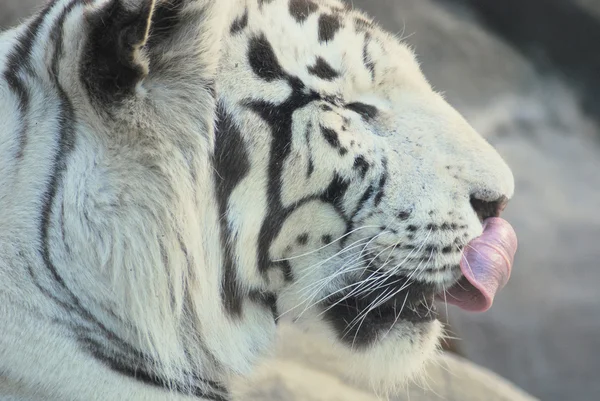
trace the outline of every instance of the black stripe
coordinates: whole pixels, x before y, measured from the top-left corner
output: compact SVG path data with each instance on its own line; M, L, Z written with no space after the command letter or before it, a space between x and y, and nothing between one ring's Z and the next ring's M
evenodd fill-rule
M368 46L370 42L371 38L370 34L366 32L365 36L365 40L363 48L363 62L365 66L370 73L372 81L373 80L375 80L375 64L369 59L371 58L368 51Z
M341 28L341 22L338 16L334 15L326 14L320 15L318 26L319 24L319 30L318 34L320 43L327 42L333 40L336 34Z
M274 266L280 269L281 269L283 276L284 280L286 283L290 283L294 281L294 276L290 262L286 260L282 261L279 261L275 263L274 262Z
M296 78L289 78L293 91L289 98L280 105L262 101L252 101L247 106L258 114L270 126L272 135L271 147L269 157L267 188L268 210L260 230L258 242L258 267L260 271L266 272L270 265L269 249L272 242L278 235L286 218L298 205L287 208L282 204L281 193L283 166L291 151L292 127L292 118L295 111L318 99L318 94L305 94L302 82Z
M256 290L249 293L249 299L254 302L257 303L266 308L269 309L272 314L274 321L277 323L279 316L277 308L277 297L274 293L270 292L260 291Z
M357 155L354 160L353 169L358 171L361 178L364 179L370 167L370 165L368 161L361 155Z
M21 124L18 135L19 141L19 145L14 158L21 159L28 141L27 134L29 127L27 116L30 105L30 96L28 88L20 77L24 72L31 73L31 59L34 42L45 19L48 14L54 6L54 2L49 2L44 9L40 11L36 17L27 27L23 35L17 38L17 43L7 59L7 68L4 73L4 77L7 82L9 87L17 96L19 103L18 107L21 114Z
M264 34L262 34L251 39L249 46L248 57L249 64L256 75L262 79L268 82L278 79L282 79L286 78L286 75L278 61L277 57L270 43Z
M357 17L354 19L356 31L359 32L365 32L368 30L373 29L373 23L361 17Z
M153 373L148 369L150 358L146 355L139 353L123 353L115 349L109 350L101 341L91 336L81 335L80 344L96 359L101 362L111 370L145 384L161 388L167 391L175 391L181 394L196 397L213 401L229 401L230 399L225 388L218 383L200 378L193 375L187 375L184 383L172 380L167 380Z
M262 9L262 6L265 4L269 4L274 0L258 0L259 7Z
M232 192L247 175L250 169L250 162L241 133L231 117L220 102L217 107L216 139L213 163L215 173L214 178L220 221L220 236L224 270L221 294L225 308L231 315L242 316L242 300L241 287L238 282L235 258L235 251L233 247L234 236L229 227L228 214L228 205Z
M345 105L345 109L346 108L353 111L362 116L363 119L367 121L371 120L377 117L378 113L378 109L374 106L359 102L355 102Z
M60 217L61 239L66 252L69 253L71 252L69 245L67 244L66 237L65 220L64 201L65 203L64 194L64 190L63 192L63 196L60 203Z
M51 260L49 235L50 225L52 218L52 210L58 190L61 184L66 165L67 158L73 149L75 141L75 116L72 102L59 82L59 63L63 55L63 24L69 13L78 5L86 2L86 0L73 0L65 7L51 30L50 37L54 44L54 51L51 63L51 75L55 89L57 92L60 112L58 116L59 127L58 138L58 149L54 158L48 186L43 196L39 230L41 246L40 252L46 268L61 290L67 301L60 300L54 292L43 288L39 282L37 284L39 288L71 313L75 313L105 336L118 343L129 352L136 352L133 348L100 322L83 306L77 297L68 287Z
M349 220L353 224L358 214L362 211L369 200L373 199L373 205L378 206L384 195L384 188L387 178L387 160L383 159L383 169L384 171L381 176L377 185L377 191L375 183L371 183L365 191L354 209ZM370 166L365 159L361 160L362 156L360 156L355 159L354 169L369 168ZM342 238L341 244L344 246L349 237ZM352 230L353 226L351 225L348 230L348 232ZM363 166L363 161L368 164Z
M325 127L321 125L320 128L322 134L325 140L328 142L330 146L338 150L341 146L337 132L331 128Z
M333 205L340 214L345 214L344 199L345 195L348 190L350 183L349 181L343 178L338 174L336 173L333 178L328 187L322 195L320 199Z
M363 194L363 195L358 203L355 211L355 215L363 208L365 203L372 197L375 191L374 185L370 185Z
M307 174L307 178L311 177L314 171L314 162L312 154L311 144L310 137L312 132L313 126L312 122L308 122L305 132L305 138L308 150L308 161Z
M324 80L331 81L339 77L340 73L333 68L326 60L321 57L317 57L315 65L308 68L309 73L320 78Z
M289 5L289 11L292 16L297 22L301 23L305 21L310 15L318 10L318 5L311 0L290 0Z
M388 177L384 174L380 179L379 186L379 190L374 200L374 206L378 206L380 203L382 199L385 194L385 185L387 178Z
M311 91L307 92L302 81L296 77L288 75L280 65L269 42L263 34L251 40L248 52L248 59L256 75L268 81L285 78L293 91L286 101L278 105L269 102L252 100L247 102L247 107L259 115L270 126L272 139L269 155L267 189L268 209L259 234L258 243L258 267L261 272L265 273L270 266L269 247L279 233L286 218L301 202L288 208L284 207L281 199L282 167L291 152L292 132L292 119L295 111L311 103L320 99L319 95Z
M379 206L379 205L383 198L385 194L385 186L387 182L387 173L388 175L387 166L387 161L385 158L383 161L383 170L384 170L380 178L378 186L378 192L374 200L374 205L375 207Z
M313 102L323 100L320 95L312 91L308 91L301 80L286 73L280 65L268 40L262 35L253 39L250 44L248 57L255 74L268 81L276 79L285 79L293 91L286 101L280 104L275 104L261 100L248 100L245 105L260 116L270 126L272 139L269 157L267 187L268 210L260 230L258 241L258 270L264 273L272 266L269 254L270 245L279 233L287 217L299 207L310 201L319 200L331 203L349 228L350 223L343 210L343 198L348 187L349 183L337 174L327 189L320 195L306 197L287 207L282 204L281 193L283 167L291 152L292 132L292 121L294 112Z
M66 167L66 159L74 147L75 135L75 117L72 103L59 82L59 62L63 55L63 24L69 12L83 0L74 0L65 7L54 26L50 34L55 46L51 66L53 83L58 95L59 108L58 122L59 126L58 141L58 150L54 158L48 186L42 199L42 211L39 228L42 246L41 253L47 268L51 273L55 281L66 289L64 281L53 264L50 255L49 233L52 210L57 190L62 181L63 173Z
M50 38L54 44L54 52L50 66L55 88L57 92L61 112L59 116L59 136L58 140L59 148L55 156L50 177L50 182L42 198L43 207L41 211L39 231L41 245L40 254L47 270L54 279L54 288L49 289L42 284L33 266L29 263L28 271L34 283L43 294L65 310L66 315L71 317L69 324L74 330L82 328L73 326L73 319L81 319L80 324L93 327L107 337L119 343L121 347L131 352L132 348L114 334L92 316L81 304L72 292L68 289L51 260L49 249L49 228L52 208L65 166L65 159L72 148L74 131L73 124L73 109L71 103L58 80L59 73L58 68L63 48L63 22L75 6L85 0L74 0L65 7L52 28ZM31 68L29 61L25 61L23 68ZM47 7L46 12L50 10L50 6ZM32 46L31 42L28 46Z
M47 269L68 300L66 306L69 311L76 314L107 340L114 344L128 355L135 355L140 354L132 346L120 338L99 321L83 306L78 298L68 287L53 263L50 254L50 247L49 233L53 207L58 189L61 185L68 157L74 147L75 141L75 115L73 105L59 81L59 64L63 56L63 24L68 15L76 6L85 2L85 0L73 0L62 11L51 31L50 38L54 44L54 51L51 63L51 69L54 87L57 92L60 112L58 116L59 125L58 140L58 149L55 155L48 186L42 200L43 205L40 218L41 255ZM43 293L50 293L53 299L58 300L53 292L43 288ZM145 382L145 378L133 375L137 379ZM61 305L65 306L63 301L59 301ZM80 341L86 340L80 337ZM42 286L38 282L38 287Z
M51 71L58 97L60 113L58 117L59 124L58 149L55 156L48 186L43 198L43 205L40 219L41 255L47 269L68 299L67 304L58 298L54 291L47 290L37 280L36 284L44 294L46 294L62 306L72 315L74 314L83 320L78 324L70 321L71 329L77 334L79 343L96 358L117 372L145 383L159 386L168 390L173 390L217 401L227 401L226 391L218 384L193 377L191 382L202 382L213 389L209 390L197 386L175 383L158 377L145 370L151 359L137 350L118 336L99 321L83 306L75 294L69 289L51 260L49 234L52 211L58 189L61 185L68 157L75 145L75 116L72 103L59 81L59 63L63 56L63 24L68 15L76 6L87 0L74 0L66 6L53 27L50 36L55 45L51 66ZM111 343L113 350L112 355L100 341L94 339L94 336L100 336L104 342ZM30 268L30 274L35 278L34 271Z
M235 19L230 28L230 32L233 36L234 35L241 32L242 31L247 27L248 23L249 15L248 8L245 8L244 14L240 17L236 19Z

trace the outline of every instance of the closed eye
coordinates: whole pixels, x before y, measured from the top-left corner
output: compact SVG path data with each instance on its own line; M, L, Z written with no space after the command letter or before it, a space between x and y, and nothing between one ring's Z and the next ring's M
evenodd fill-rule
M376 118L378 114L378 109L371 105L366 104L359 102L355 102L353 103L349 103L344 107L355 112L359 114L366 120L370 120Z

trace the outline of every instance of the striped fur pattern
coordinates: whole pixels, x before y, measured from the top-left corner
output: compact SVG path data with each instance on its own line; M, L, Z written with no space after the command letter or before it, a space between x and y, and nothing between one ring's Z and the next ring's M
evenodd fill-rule
M229 400L228 381L247 372L272 348L278 321L289 320L324 337L339 354L355 362L349 374L385 390L398 385L419 370L436 349L442 329L433 309L433 296L457 281L462 247L483 228L470 200L490 201L513 194L513 177L500 156L427 84L410 49L359 12L336 0L54 0L30 20L0 36L0 400Z

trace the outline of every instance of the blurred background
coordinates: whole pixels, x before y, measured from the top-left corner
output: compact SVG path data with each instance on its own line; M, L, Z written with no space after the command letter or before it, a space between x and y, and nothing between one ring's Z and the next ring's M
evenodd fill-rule
M414 46L426 75L434 86L496 147L513 169L516 180L516 195L505 214L519 235L520 245L511 281L497 299L493 308L485 314L466 314L450 308L448 318L452 332L458 339L448 346L456 353L506 378L539 399L551 401L600 400L600 179L600 0L352 0L354 6L365 10L384 26ZM372 400L371 396L356 389L341 389L339 380L332 378L323 379L319 373L298 370L294 376L304 375L303 383L286 384L270 375L264 391L255 386L247 400ZM6 28L32 12L44 0L0 0L0 28ZM316 398L306 395L312 378L333 390ZM416 388L412 400L455 399ZM293 350L282 356L315 365L318 354L294 358ZM301 368L283 361L278 373ZM493 400L489 397L472 399Z

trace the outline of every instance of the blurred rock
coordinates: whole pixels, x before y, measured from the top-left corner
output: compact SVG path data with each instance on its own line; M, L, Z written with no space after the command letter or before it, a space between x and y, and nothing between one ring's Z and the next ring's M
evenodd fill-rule
M25 18L29 17L33 11L45 2L42 0L1 0L0 9L0 30L4 30L17 24Z

